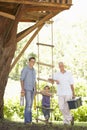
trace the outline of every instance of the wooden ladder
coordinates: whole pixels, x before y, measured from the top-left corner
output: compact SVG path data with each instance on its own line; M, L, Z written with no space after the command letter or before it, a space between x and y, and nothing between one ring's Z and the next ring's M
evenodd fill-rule
M51 26L52 28L51 32L52 34L51 39L52 39L51 43L52 41L52 44L40 43L39 42L37 43L38 49L38 63L37 61L38 67L38 77L37 78L38 82L38 86L40 86L39 83L41 81L48 82L48 79L42 77L41 78L39 74L40 72L40 68L39 70L40 66L47 67L51 68L52 71L51 72L53 75L53 66L54 68L53 61L53 47L54 49L53 40L53 26ZM41 45L44 49L44 47L47 48L47 47L51 49L52 53L51 51L51 55L52 59L51 57L52 61L51 59L51 64L40 61L40 55L45 55L46 57L45 52L40 52L43 54L40 54L39 49ZM47 123L45 120L39 118L39 111L38 113L39 109L42 109L42 107L38 105L37 108L37 116L36 120L37 122L40 121ZM53 110L53 108L48 108L50 111L51 113ZM52 21L51 25L53 23ZM43 69L42 71L44 71ZM44 75L44 77L45 77L45 76ZM39 90L39 87L38 88ZM39 99L38 98L38 100L39 100ZM44 107L44 109L45 109L45 108ZM52 122L52 121L51 120L51 122Z

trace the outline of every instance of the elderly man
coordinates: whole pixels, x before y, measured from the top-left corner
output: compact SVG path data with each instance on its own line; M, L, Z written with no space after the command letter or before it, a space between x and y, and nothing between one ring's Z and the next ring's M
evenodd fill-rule
M57 88L58 92L57 90L58 98L59 108L63 116L63 123L65 124L69 124L74 125L74 118L70 113L70 112L67 101L75 97L74 88L74 83L73 78L71 73L65 70L65 67L63 62L59 62L59 67L60 71L55 73L53 76L53 79L49 79L49 81L54 83L55 82L56 82L58 89Z

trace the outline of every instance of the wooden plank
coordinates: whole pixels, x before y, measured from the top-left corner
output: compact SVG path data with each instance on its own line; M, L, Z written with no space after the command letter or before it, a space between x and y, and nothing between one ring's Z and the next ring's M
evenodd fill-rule
M52 122L48 122L50 121L44 119L36 118L36 122L38 123L38 121L41 121L47 124L50 124L51 126Z
M44 65L44 66L53 67L51 68L55 67L52 65L40 62L37 62L37 64Z
M35 29L40 26L44 23L46 23L44 22L51 18L55 15L57 14L55 13L50 13L43 18L30 28L27 29L23 31L18 34L17 35L17 42L19 42L21 40Z
M61 6L57 6L53 7L49 6L45 6L41 5L42 6L32 5L33 6L28 5L24 5L24 11L28 10L27 11L27 12L34 11L45 11L43 10L47 11L45 10L50 11L57 11L61 9L63 9L63 7Z
M41 80L46 82L50 82L46 79L40 78L37 78L37 80Z
M37 34L41 29L42 28L44 24L38 28L34 33L29 40L20 53L16 58L12 64L11 63L10 71L11 71L13 67L14 67L17 62L21 57L24 52L30 44Z
M54 4L53 2L42 2L42 1L40 2L39 1L38 2L36 1L35 3L34 1L29 1L29 0L0 0L0 2L19 3L19 4L29 4L29 5L37 5L37 6L51 6L51 7L56 7L56 6L59 7L62 6L63 8L67 8L69 6L69 4L62 4L62 3L61 4L56 2ZM70 5L71 5L71 4Z
M55 110L53 108L49 108L41 106L37 106L37 108L42 109L44 109L52 111Z
M15 20L15 16L8 13L7 13L0 11L0 16L2 16L10 19Z
M60 0L56 0L57 3L60 3Z
M54 45L47 44L41 43L37 43L37 45L47 46L50 47L54 47Z
M67 4L72 4L72 0L67 0Z
M5 34L4 38L7 39L9 39L11 33L12 27L14 32L14 27L13 27L15 22L19 23L18 22L18 21L20 18L22 14L22 9L23 5L19 5L16 12L15 16L15 20L11 22L11 23L5 33ZM20 13L20 14L19 15L19 13ZM12 33L13 33L13 32L12 31Z
M36 122L41 121L45 123L47 123L49 123L45 121L47 120L44 119L36 118Z

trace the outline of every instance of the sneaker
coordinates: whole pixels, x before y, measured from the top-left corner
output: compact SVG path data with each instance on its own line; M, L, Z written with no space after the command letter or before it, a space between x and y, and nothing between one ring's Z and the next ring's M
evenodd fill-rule
M69 125L65 123L64 122L64 127L67 127Z
M64 123L64 126L69 126L71 124L67 123Z
M72 117L71 124L73 127L74 123L74 117Z
M48 124L48 118L45 118L45 123Z
M32 123L30 122L27 122L23 124L27 125L32 125Z

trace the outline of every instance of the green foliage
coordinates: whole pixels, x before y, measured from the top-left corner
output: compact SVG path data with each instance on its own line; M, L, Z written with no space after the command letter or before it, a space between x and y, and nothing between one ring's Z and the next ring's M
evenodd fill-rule
M86 97L87 95L87 91L86 84L82 83L77 83L75 86L75 90L76 96Z
M14 110L15 108L16 107L12 106L12 102L10 101L9 100L7 105L6 103L4 106L4 117L10 119L11 119L14 114Z
M9 100L5 103L4 108L4 116L5 118L10 120L14 120L15 116L14 118L15 114L18 118L23 119L24 107L20 106L20 105L18 100L14 102L11 100Z
M17 100L14 104L13 101L10 100L5 104L4 109L4 116L6 119L13 120L15 119L15 114L18 119L23 119L24 117L24 107L20 106L19 102ZM82 121L86 122L87 120L87 104L82 104L84 105L78 108L79 109L71 110L71 112L74 116L76 122L77 121L82 122ZM62 121L63 118L58 106L57 100L53 99L51 106L52 104L52 106L50 107L54 109L52 113L53 117L53 120L56 121ZM35 109L33 109L33 119L36 119L37 118L37 110ZM40 109L38 110L39 114L38 115L40 116L44 115L42 113L42 110ZM41 105L40 103L39 105Z
M14 104L12 100L10 100L5 104L4 109L4 116L6 119L13 120L14 120L16 115L17 119L21 119L20 120L24 118L24 107L20 106L19 102L17 100ZM79 109L71 110L72 115L73 113L75 120L76 121L80 121L78 122L82 121L80 122L84 121L85 123L87 120L87 104L85 103L86 104L82 104L84 105L78 108ZM57 102L59 101L55 100L57 98L53 98L55 99L52 99L51 109L52 107L54 109L52 113L53 117L53 120L56 121L62 121L63 118L61 112L59 110L58 103ZM37 115L37 113L36 109L33 108L33 119L36 119ZM42 114L42 110L40 109L37 111L39 112L39 116L40 116L44 115ZM40 103L39 105L41 105Z
M75 121L80 121L78 122L84 121L82 122L87 122L87 105L84 105L79 108L75 110L72 110L73 116L74 114Z
M82 21L81 21L78 23L66 23L66 21L62 20L59 21L61 22L57 22L57 27L55 22L54 27L53 33L54 31L54 36L55 36L53 40L54 46L55 46L53 52L53 62L55 67L54 70L55 72L58 68L57 67L59 61L62 60L65 62L67 69L71 70L74 75L75 78L81 78L85 80L87 79L87 43L87 30L86 26L87 24L86 20ZM19 80L20 74L21 69L25 66L27 61L27 57L32 56L38 57L38 52L37 45L35 44L37 41L37 39L35 39L30 45L22 56L20 60L17 63L10 74L9 77L13 78L11 79ZM48 24L48 27L46 26L43 27L39 34L40 35L39 40L40 43L49 43L51 44L50 30L50 26ZM50 64L52 59L52 57L51 53L49 49L45 47L40 47L39 52L40 50L39 58L40 56L40 60L46 63L46 62ZM29 35L26 39L26 40L21 41L20 44L18 44L14 59L13 60L17 57L20 52L29 38ZM40 66L40 73L43 72L43 77L44 75L46 76L50 74L51 74L51 70L50 67L46 68L42 66ZM47 33L45 37L45 39L42 34L45 32L46 32L45 30L47 30ZM20 28L22 24L20 24L19 28L20 30ZM36 65L36 71L38 67ZM25 29L25 24L24 27ZM41 36L42 35L42 38ZM38 71L37 72L38 74Z
M80 108L73 110L71 110L71 111L75 118L75 121L87 121L87 98L85 98L85 97L87 93L86 86L85 86L81 84L76 84L75 91L76 91L76 95L79 96L83 96L82 99L83 103L82 101L82 106ZM16 101L12 101L12 100L5 101L4 110L4 117L7 119L14 120L16 115L17 119L23 119L24 117L24 107L20 106L19 101L17 98ZM59 109L58 102L58 98L55 93L56 91L56 90L55 86L51 86L51 91L54 93L52 98L51 99L51 108L53 108L54 109L52 113L53 120L58 121L62 121L63 118L61 113ZM42 96L40 95L37 95L37 99L36 98L37 106L41 106L41 100ZM34 109L34 106L33 109L33 119L36 119L37 116L37 109ZM46 84L47 83L44 83L40 84L40 86L39 91L43 89ZM44 115L42 114L42 110L40 108L38 111L39 112L39 116L40 116ZM39 96L39 99L38 97Z
M20 75L22 68L26 66L27 64L27 60L28 62L29 57L34 56L36 59L36 54L32 53L34 52L30 53L28 56L27 54L27 59L25 55L23 55L21 59L19 61L15 66L14 69L13 68L9 75L10 78L14 80L19 80L20 79ZM18 49L16 53L18 53L19 51L19 49ZM14 54L16 55L18 54Z
M63 118L61 113L59 109L58 102L58 98L55 96L52 100L51 106L52 105L53 110L52 114L53 113L54 120L57 121L62 121Z

